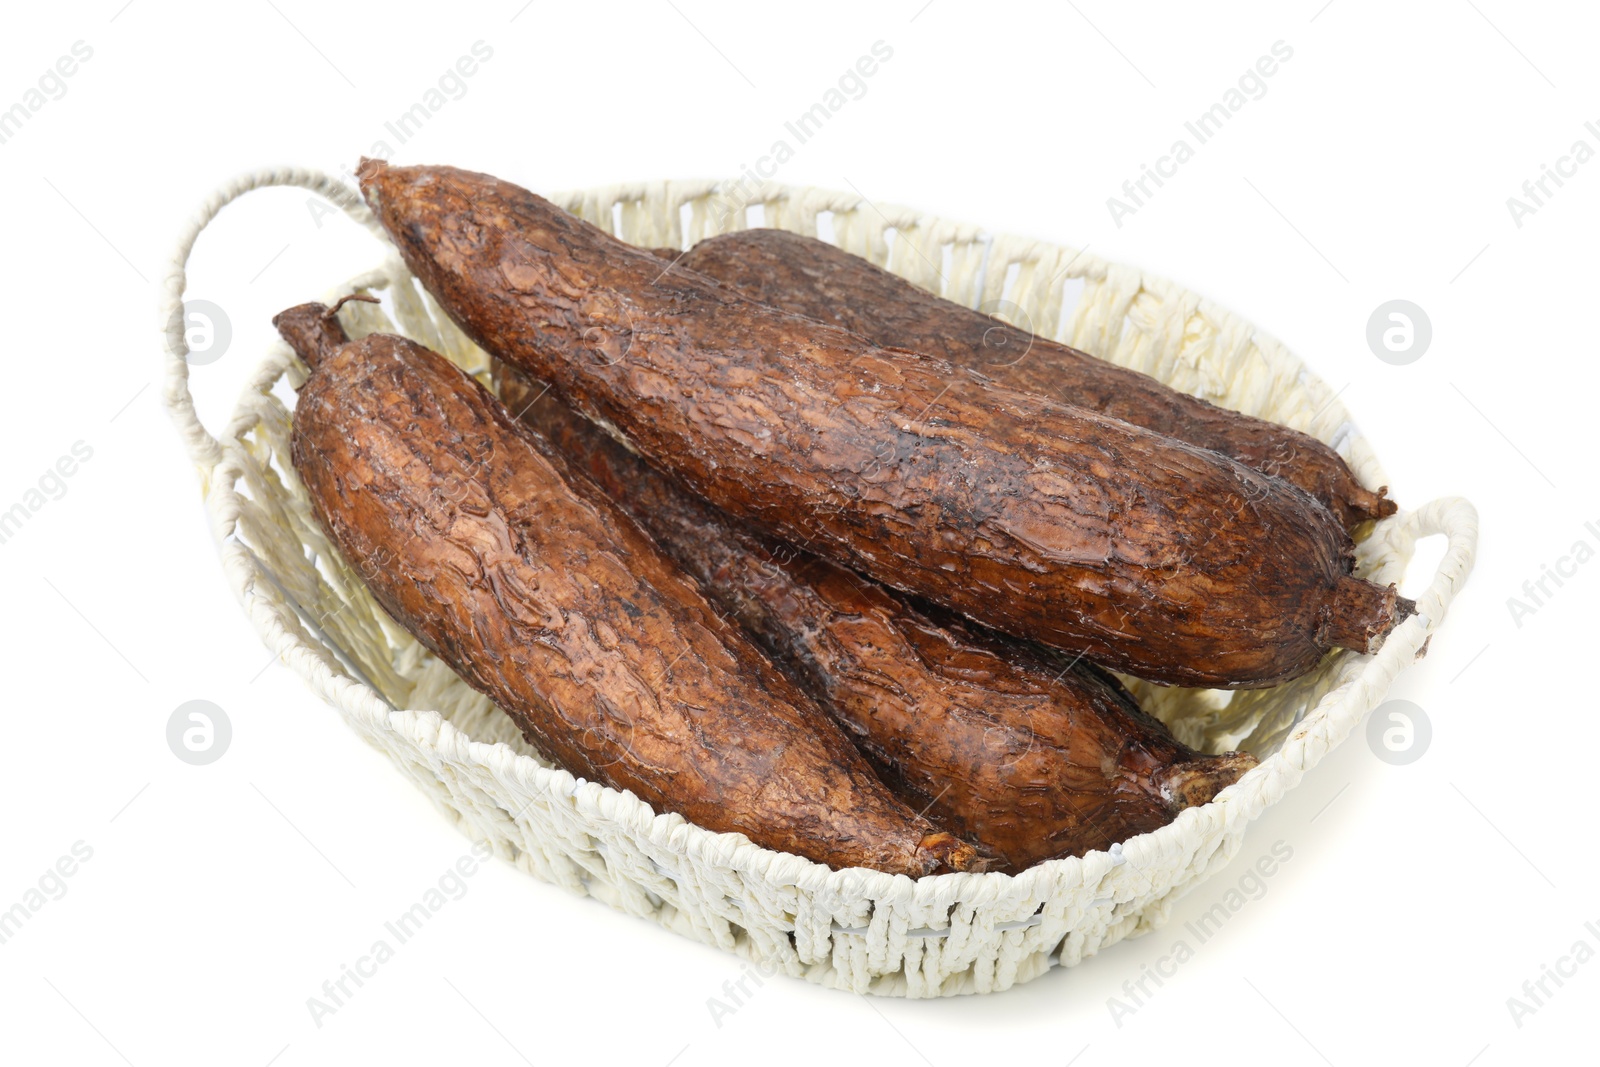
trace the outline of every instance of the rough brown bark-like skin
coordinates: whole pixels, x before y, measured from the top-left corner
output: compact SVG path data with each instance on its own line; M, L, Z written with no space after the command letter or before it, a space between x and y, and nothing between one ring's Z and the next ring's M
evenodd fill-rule
M673 268L509 183L448 167L392 167L366 160L360 174L363 191L410 267L450 315L485 349L546 382L586 416L606 423L694 492L772 535L1008 632L1088 655L1105 665L1167 684L1238 687L1271 685L1306 672L1333 646L1369 651L1410 609L1393 592L1349 576L1352 542L1331 513L1293 486L1218 455L1094 413L1002 387L947 362L873 344L859 335L752 301L697 273Z
M402 337L375 335L347 344L313 304L280 314L278 328L314 369L297 400L291 456L322 525L392 618L514 717L533 745L575 774L632 792L660 810L675 811L709 830L743 833L756 843L839 867L861 866L915 876L971 865L975 852L905 807L874 774L832 720L766 659L736 626L718 617L690 579L616 507L574 493L559 455L517 423L487 391L442 357Z
M1394 513L1394 502L1360 484L1341 457L1323 442L1291 428L1231 411L1175 390L1149 376L1030 333L981 312L939 297L860 257L818 239L775 229L758 228L706 238L687 252L666 257L679 267L703 273L760 302L843 327L882 345L908 349L976 370L1012 388L1039 393L1220 453L1299 486L1333 510L1347 528Z
M1205 757L1178 743L1157 720L1143 713L1115 680L1084 662L1063 671L951 620L937 620L852 572L750 532L687 492L516 371L502 367L498 379L504 403L560 450L571 465L630 513L703 588L716 607L731 614L835 717L903 799L997 858L995 869L1018 871L1045 859L1086 853L1161 827L1184 807L1205 803L1257 762L1248 753Z

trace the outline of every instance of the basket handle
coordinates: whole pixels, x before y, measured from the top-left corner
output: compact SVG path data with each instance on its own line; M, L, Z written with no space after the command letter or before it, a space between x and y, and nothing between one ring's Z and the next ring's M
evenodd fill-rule
M1288 734L1275 753L1218 797L1231 807L1232 816L1251 822L1292 788L1358 725L1383 697L1394 678L1416 661L1444 617L1445 611L1470 576L1477 545L1478 513L1471 503L1460 497L1444 497L1381 524L1373 536L1383 539L1403 556L1409 556L1416 539L1437 534L1447 536L1448 543L1429 586L1415 599L1418 611L1393 630L1378 651L1338 688L1324 696Z
M158 284L159 325L166 342L166 365L165 402L194 462L207 470L218 465L223 455L221 444L200 422L189 386L187 361L190 351L186 341L183 302L187 286L187 261L200 234L216 217L226 205L254 190L271 187L299 187L321 195L386 243L387 236L358 193L336 177L315 170L283 167L262 169L240 175L214 190L185 228L165 274Z
M1407 556L1419 538L1443 533L1449 541L1430 584L1415 600L1418 614L1426 618L1426 632L1431 634L1443 616L1447 607L1466 582L1471 572L1477 546L1479 519L1476 508L1466 499L1459 497L1441 497L1404 516L1385 536Z

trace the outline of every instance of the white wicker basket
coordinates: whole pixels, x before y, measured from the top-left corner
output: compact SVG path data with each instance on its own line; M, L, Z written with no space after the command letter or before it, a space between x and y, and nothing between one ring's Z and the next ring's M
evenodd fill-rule
M167 340L167 402L197 466L228 579L264 640L366 739L389 755L472 839L487 839L503 859L538 877L795 976L851 991L922 997L1003 990L1163 923L1174 900L1236 854L1248 824L1288 791L1379 702L1393 678L1417 656L1472 566L1477 516L1467 501L1446 498L1386 520L1358 547L1359 573L1383 583L1399 580L1421 535L1446 534L1449 546L1413 617L1374 656L1332 655L1313 674L1276 688L1231 694L1136 685L1141 700L1188 743L1209 752L1244 746L1262 759L1260 765L1206 806L1185 811L1171 825L1080 859L1050 860L1020 874L953 874L915 880L864 870L839 871L655 812L632 795L576 778L533 753L506 716L389 621L319 531L288 458L292 394L279 385L305 372L281 342L269 348L226 427L215 438L199 423L189 391L182 307L187 256L200 232L225 204L253 188L301 186L332 200L383 242L381 267L322 293L324 300L358 288L386 290L397 326L375 305L351 304L347 320L355 332L396 328L483 375L488 362L417 286L354 191L327 175L287 169L246 175L214 193L188 228L161 287L161 321ZM837 193L771 185L756 196L765 224L812 234L827 214L837 243L961 303L1004 309L1033 329L1235 409L1291 425L1335 444L1366 485L1384 483L1378 463L1330 390L1281 345L1228 312L1161 279L1060 246L1010 237ZM679 246L748 223L743 209L727 218L712 182L666 182L608 187L553 197L562 206L631 242ZM1081 283L1081 296L1065 318L1062 292Z

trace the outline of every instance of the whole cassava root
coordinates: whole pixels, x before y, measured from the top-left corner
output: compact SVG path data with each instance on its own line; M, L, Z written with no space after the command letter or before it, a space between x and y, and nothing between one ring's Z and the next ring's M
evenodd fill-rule
M321 304L291 308L273 321L312 370L295 406L291 456L321 524L391 617L513 717L533 745L575 774L620 788L717 832L739 831L765 847L791 851L837 867L864 866L913 876L972 866L974 850L912 812L879 781L836 725L732 625L717 616L689 578L621 511L573 492L560 457L519 424L477 383L441 356L399 336L373 335L351 343Z
M1394 502L1360 484L1341 456L1311 435L1225 409L1171 388L1149 376L1030 333L991 316L937 296L864 259L818 239L775 229L758 228L714 236L670 257L679 267L703 273L758 301L846 328L884 346L905 348L971 368L1013 388L1045 395L1220 453L1298 486L1332 509L1347 528L1394 513Z
M361 188L411 269L458 324L488 351L538 377L589 418L607 424L692 491L767 533L1004 631L1087 655L1106 666L1168 684L1235 687L1268 686L1305 673L1332 647L1369 651L1413 608L1394 592L1350 576L1353 546L1337 519L1301 490L1226 458L1104 416L1003 387L941 360L877 346L856 334L751 301L718 283L616 240L525 190L487 176L444 167L394 168L364 160Z
M502 366L498 378L501 400L566 455L571 467L624 507L701 586L715 605L735 617L836 718L900 797L997 858L995 869L1018 871L1046 859L1098 850L1167 824L1181 808L1205 803L1256 763L1247 753L1205 757L1176 742L1160 723L1143 713L1115 680L1084 662L1062 671L951 620L931 617L865 578L750 532L687 492L515 371Z

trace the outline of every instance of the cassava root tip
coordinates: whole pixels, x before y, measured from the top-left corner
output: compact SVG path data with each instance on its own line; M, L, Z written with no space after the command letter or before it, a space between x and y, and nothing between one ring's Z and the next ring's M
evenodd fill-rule
M347 302L356 301L377 304L381 302L377 297L364 293L351 293L342 297L332 306L323 313L323 318L332 319L343 307Z
M334 310L319 302L312 302L292 307L274 316L271 322L282 337L302 360L313 370L341 346L349 341L348 335L333 314Z
M1324 635L1329 645L1366 654L1376 652L1393 629L1416 612L1415 602L1398 595L1397 587L1392 583L1386 587L1346 574L1336 584L1326 610Z
M1175 812L1209 803L1221 791L1237 782L1248 771L1258 765L1258 758L1246 752L1232 752L1224 754L1200 757L1177 764L1163 771L1160 776L1160 788Z
M936 832L923 837L918 846L918 851L930 855L938 861L938 866L933 873L969 872L979 872L986 869L987 863L973 846L946 832Z

